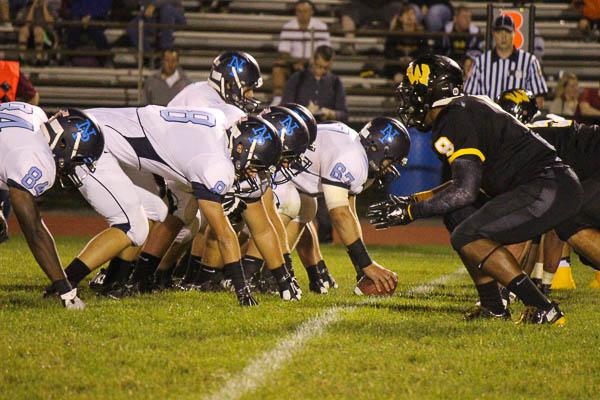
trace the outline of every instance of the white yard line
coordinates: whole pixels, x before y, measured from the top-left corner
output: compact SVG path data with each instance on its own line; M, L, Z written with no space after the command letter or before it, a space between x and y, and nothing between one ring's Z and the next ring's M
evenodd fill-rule
M211 400L238 399L262 386L268 377L272 376L274 372L278 370L297 353L303 349L307 341L321 335L329 325L338 321L342 318L342 311L353 310L355 306L340 307L336 306L328 309L321 314L301 324L295 332L289 335L278 343L275 348L260 355L256 358L242 371L229 379L225 385L218 391L206 398ZM418 294L425 294L434 290L437 286L442 285L464 273L464 266L454 272L441 276L433 280L418 286L408 291L407 295ZM364 304L382 300L385 298L366 298Z
M431 281L415 287L407 291L405 295L411 296L417 294L426 294L431 292L437 287L445 284L449 281L454 279L466 273L466 270L464 266L460 266L457 270L449 274L444 275L437 278Z

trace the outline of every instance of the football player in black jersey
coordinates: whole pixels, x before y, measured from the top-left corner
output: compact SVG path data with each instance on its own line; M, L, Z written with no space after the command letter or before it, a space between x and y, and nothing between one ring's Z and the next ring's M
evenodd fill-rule
M596 275L590 286L600 287L600 227L600 205L597 200L600 190L600 126L592 124L581 124L571 120L553 118L540 120L529 123L537 111L535 100L530 94L521 89L503 92L498 102L503 108L524 123L528 123L530 128L553 146L562 160L571 166L578 177L584 190L583 203L579 213L555 228L556 233L550 232L546 238L550 237L552 241L556 243L556 235L570 244L579 255L583 263L597 270ZM560 250L548 253L544 250L544 263L547 264L546 257L551 256L550 264L557 266Z
M404 78L397 88L400 117L407 126L415 126L424 131L432 128L433 147L440 157L449 163L452 171L452 180L428 192L406 198L393 197L388 201L371 206L368 214L377 228L410 223L415 219L446 214L467 207L477 208L452 231L451 238L452 246L459 254L476 285L481 300L480 315L509 318L510 314L502 303L498 283L517 295L527 307L518 322L560 325L564 324L565 319L557 304L548 300L521 269L519 263L504 245L526 241L551 229L577 213L581 202L582 190L575 174L558 158L553 148L486 96L469 96L462 93L462 70L454 61L444 56L426 55L416 59L409 64ZM481 188L491 198L480 207L475 203Z

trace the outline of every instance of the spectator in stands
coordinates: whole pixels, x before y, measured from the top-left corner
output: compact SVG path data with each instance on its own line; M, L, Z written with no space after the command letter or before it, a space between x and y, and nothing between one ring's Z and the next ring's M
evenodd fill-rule
M422 37L392 36L388 36L385 43L384 54L386 58L386 65L384 71L385 76L398 82L402 79L402 75L413 58L429 50L427 43ZM407 4L401 10L392 20L390 30L392 32L415 33L423 32L424 28L417 20L415 9L411 5Z
M25 23L19 30L18 38L19 42L20 58L25 59L25 52L28 47L31 36L33 33L33 42L35 49L35 64L41 64L47 62L48 57L43 54L44 47L49 48L57 48L57 36L51 25L54 21L54 17L51 13L49 9L47 0L34 0L27 10L25 18Z
M17 17L21 11L23 9L27 6L28 0L0 0L0 23L1 23L7 26L12 27L12 23L11 22L17 19Z
M308 107L318 121L333 120L346 121L348 116L346 103L345 92L342 82L338 76L330 72L333 63L334 55L334 51L332 47L323 44L316 49L309 66L303 70L295 72L290 78L286 84L282 100L283 104L292 102L301 104Z
M409 2L414 5L417 12L417 16L418 22L423 22L428 32L439 32L443 30L446 24L452 20L453 12L452 6L449 0L413 0Z
M0 103L19 100L35 105L39 105L39 95L31 82L20 70L20 64L18 61L0 60Z
M105 28L97 26L91 26L89 22L100 22L108 20L111 7L112 0L71 0L70 16L70 20L82 22L80 26L73 26L69 28L67 46L69 50L76 50L80 45L82 36L85 34L93 41L98 50L109 50L109 45L104 33ZM104 56L100 58L103 66L110 66L112 63L110 56ZM75 57L71 57L71 62L77 64L84 63L83 58Z
M346 39L350 40L354 39L356 28L375 27L381 29L390 29L392 18L401 11L404 5L403 1L375 0L352 0L348 5L341 10L341 25L345 35ZM356 49L352 43L347 43L342 46L341 52L345 54L356 54Z
M586 41L597 40L600 38L600 1L596 0L573 0L572 4L576 10L580 12L583 15L578 24L578 28Z
M578 113L579 101L579 97L580 93L578 80L576 75L572 73L565 73L560 79L556 87L555 94L555 99L550 103L549 112L555 114L563 116L573 116Z
M140 0L141 12L132 20L127 30L128 35L134 46L138 47L138 30L137 25L139 20L142 19L148 23L154 23L176 25L185 25L186 21L183 8L182 0ZM155 50L156 36L158 32L158 49L163 50L174 48L174 40L173 29L158 29L151 27L144 28L144 41L143 46L145 51Z
M579 100L579 105L580 115L586 117L600 117L600 89L585 88Z
M474 58L478 57L481 53L482 40L478 37L479 33L479 29L476 25L472 23L472 13L469 8L463 6L459 6L455 9L453 21L447 23L445 27L445 32L449 34L468 34L469 36L454 37L444 36L442 40L442 53L453 59L462 66L466 77L471 69Z
M279 57L273 67L272 73L273 85L273 105L279 104L287 78L294 72L302 70L310 59L315 48L322 45L330 45L330 36L327 25L320 20L313 17L314 11L314 4L309 0L297 0L294 6L296 18L289 21L283 26L278 47Z
M495 100L506 90L520 88L531 91L535 95L539 109L543 108L544 96L548 90L539 62L534 55L514 47L513 43L515 32L514 21L507 15L498 16L492 25L495 47L476 58L464 86L466 93L474 95L486 95Z
M184 87L191 83L191 81L179 65L179 59L177 50L164 50L162 54L161 62L162 68L157 73L147 78L144 84L142 95L142 105L146 105L150 104L166 106Z
M231 0L201 0L201 6L209 12L225 12L225 13L229 11L229 6L231 2Z
M0 23L3 25L11 26L10 9L8 0L0 0Z

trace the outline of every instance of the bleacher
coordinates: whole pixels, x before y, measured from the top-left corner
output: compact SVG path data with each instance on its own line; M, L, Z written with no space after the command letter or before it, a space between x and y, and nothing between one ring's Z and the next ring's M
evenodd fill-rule
M277 56L278 35L282 25L293 16L292 0L236 0L231 3L229 14L202 13L198 9L199 1L187 0L185 4L188 27L175 33L175 46L181 50L180 63L193 80L206 80L210 63L217 53L230 49L239 49L251 52L259 62L263 71L265 84L257 94L262 101L269 101L271 92L270 75L272 65ZM135 50L115 47L114 68L86 68L51 66L39 67L23 66L24 72L29 75L40 93L42 105L51 108L66 105L83 107L106 106L133 106L138 104L138 66ZM600 44L583 42L573 35L579 15L566 4L544 4L536 3L536 26L545 40L545 54L542 63L550 88L554 87L561 71L575 72L579 77L582 86L596 87L600 73ZM383 62L383 56L372 54L383 51L385 36L358 34L355 40L358 56L337 55L333 71L340 75L346 89L351 121L360 122L380 113L393 113L395 106L392 96L392 82L382 78L359 78L359 71L365 62ZM348 2L344 0L316 0L317 16L338 31L332 35L333 46L339 48L346 40L340 32L334 9ZM461 3L473 10L474 21L485 33L486 15L486 4L478 2ZM124 33L124 29L107 29L106 33L109 41L114 42ZM153 74L155 70L143 68L143 77Z

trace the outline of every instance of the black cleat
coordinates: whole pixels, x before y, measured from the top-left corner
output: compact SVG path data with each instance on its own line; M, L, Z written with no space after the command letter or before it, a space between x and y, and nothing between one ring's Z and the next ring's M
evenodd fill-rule
M324 262L321 262L317 264L319 273L323 281L326 288L329 289L331 288L335 289L339 288L337 283L331 274Z
M105 288L104 281L105 283L106 274L107 270L103 268L101 268L99 272L95 275L93 279L89 281L89 286L91 290L97 293L101 293Z
M561 311L556 302L551 302L551 307L547 310L534 307L527 307L516 323L519 324L547 324L554 326L561 327L565 325L566 321L565 314Z
M239 303L242 306L257 306L258 302L253 298L252 294L248 285L245 285L244 287L237 291L235 293Z
M506 308L500 313L495 313L490 310L489 309L478 304L471 310L464 314L464 320L469 321L480 319L494 319L511 320L511 315L510 311Z
M319 280L311 280L309 283L309 290L312 292L319 294L326 294L328 293L328 289L325 283L322 279L317 279Z

